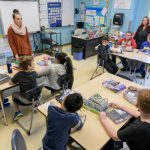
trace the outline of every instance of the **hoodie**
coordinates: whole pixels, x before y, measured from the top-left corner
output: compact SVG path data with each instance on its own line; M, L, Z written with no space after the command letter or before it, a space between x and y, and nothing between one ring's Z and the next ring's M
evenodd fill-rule
M58 84L57 81L59 77L66 74L66 69L65 65L61 64L50 64L47 66L41 67L43 68L39 71L38 75L39 73L39 77L40 76L46 75L46 78L44 82L44 85L53 89L58 90L61 88Z

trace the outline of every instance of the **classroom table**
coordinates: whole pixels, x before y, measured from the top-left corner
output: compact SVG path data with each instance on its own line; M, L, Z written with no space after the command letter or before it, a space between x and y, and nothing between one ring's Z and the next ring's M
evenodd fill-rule
M143 53L139 53L138 49L133 49L133 52L129 52L115 53L116 52L110 54L118 57L121 57L132 60L135 60L145 64L146 71L146 75L144 81L144 85L148 74L148 67L150 64L150 56ZM118 48L111 48L112 50L117 51Z
M3 104L3 98L4 98L3 94L5 91L14 87L18 85L10 85L8 81L7 83L1 84L0 87L0 101L1 105L0 106L2 107L2 111L4 119L6 125L8 125L7 119L5 111ZM36 59L34 59L35 65L35 70L38 72L40 69L41 67L36 63L39 62L41 60L43 60L43 55L41 55L34 58ZM11 77L13 77L18 71L13 69L13 73L9 74L7 74ZM7 70L7 66L5 65L1 66L0 65L0 69L2 69ZM10 94L9 96L11 96Z
M82 129L78 132L76 132L70 135L73 140L74 140L85 149L88 150L98 150L102 148L110 139L100 122L99 116L98 115L91 112L82 108L83 109L83 113L86 114L86 120L84 125ZM108 73L105 73L100 76L92 80L91 80L73 90L80 93L81 93L85 99L87 99L96 93L99 93L102 97L106 98L110 101L119 101L126 105L127 105L133 109L137 109L135 107L123 98L123 92L117 93L115 93L107 89L102 86L102 82L109 79L114 79L112 80L118 81L126 85L127 87L133 85L131 86L141 87L143 87L133 82L125 80L125 79L119 77ZM38 109L46 118L47 120L47 112L48 106L51 101L50 101L38 107ZM109 121L112 127L116 128L117 130L121 128L126 122L121 123L117 125L115 125L110 119ZM57 101L56 105L60 105ZM51 100L54 101L55 101L55 99Z

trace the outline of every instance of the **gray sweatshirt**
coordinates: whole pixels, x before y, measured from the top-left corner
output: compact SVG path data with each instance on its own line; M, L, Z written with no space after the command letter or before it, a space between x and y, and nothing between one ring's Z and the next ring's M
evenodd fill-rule
M44 82L44 85L56 90L59 90L60 88L60 87L57 82L58 78L62 75L65 75L66 74L66 70L65 65L59 64L51 64L51 63L47 66L43 66L41 70L38 72L39 76L47 75L46 76L46 78Z

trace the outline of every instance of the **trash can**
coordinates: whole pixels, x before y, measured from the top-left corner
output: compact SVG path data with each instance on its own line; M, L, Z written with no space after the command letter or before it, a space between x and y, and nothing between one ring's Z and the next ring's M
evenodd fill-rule
M79 61L83 59L83 47L75 47L73 51L73 57L74 59Z

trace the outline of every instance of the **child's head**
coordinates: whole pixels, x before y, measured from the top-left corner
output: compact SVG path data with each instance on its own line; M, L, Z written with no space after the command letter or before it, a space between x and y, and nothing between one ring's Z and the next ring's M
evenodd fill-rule
M150 44L150 32L147 36L147 40Z
M106 46L106 44L107 46L109 42L109 38L106 36L104 36L102 40L102 45Z
M72 76L73 79L73 67L72 62L70 58L67 54L62 52L63 53L56 53L55 57L56 59L56 63L62 64L66 66L66 74L67 74L71 76Z
M142 89L144 90L139 91L138 95L137 106L139 109L142 115L149 117L150 117L150 90L146 89Z
M73 113L79 110L80 110L81 106L82 108L83 102L83 96L82 98L81 94L77 93L72 93L74 94L69 94L71 95L67 96L63 103L63 105L68 112Z
M31 56L22 56L20 57L19 58L19 66L22 70L26 71L29 70L33 70L34 68L34 64L33 57Z
M131 39L132 35L133 34L129 31L128 30L125 34L125 38L128 40Z

